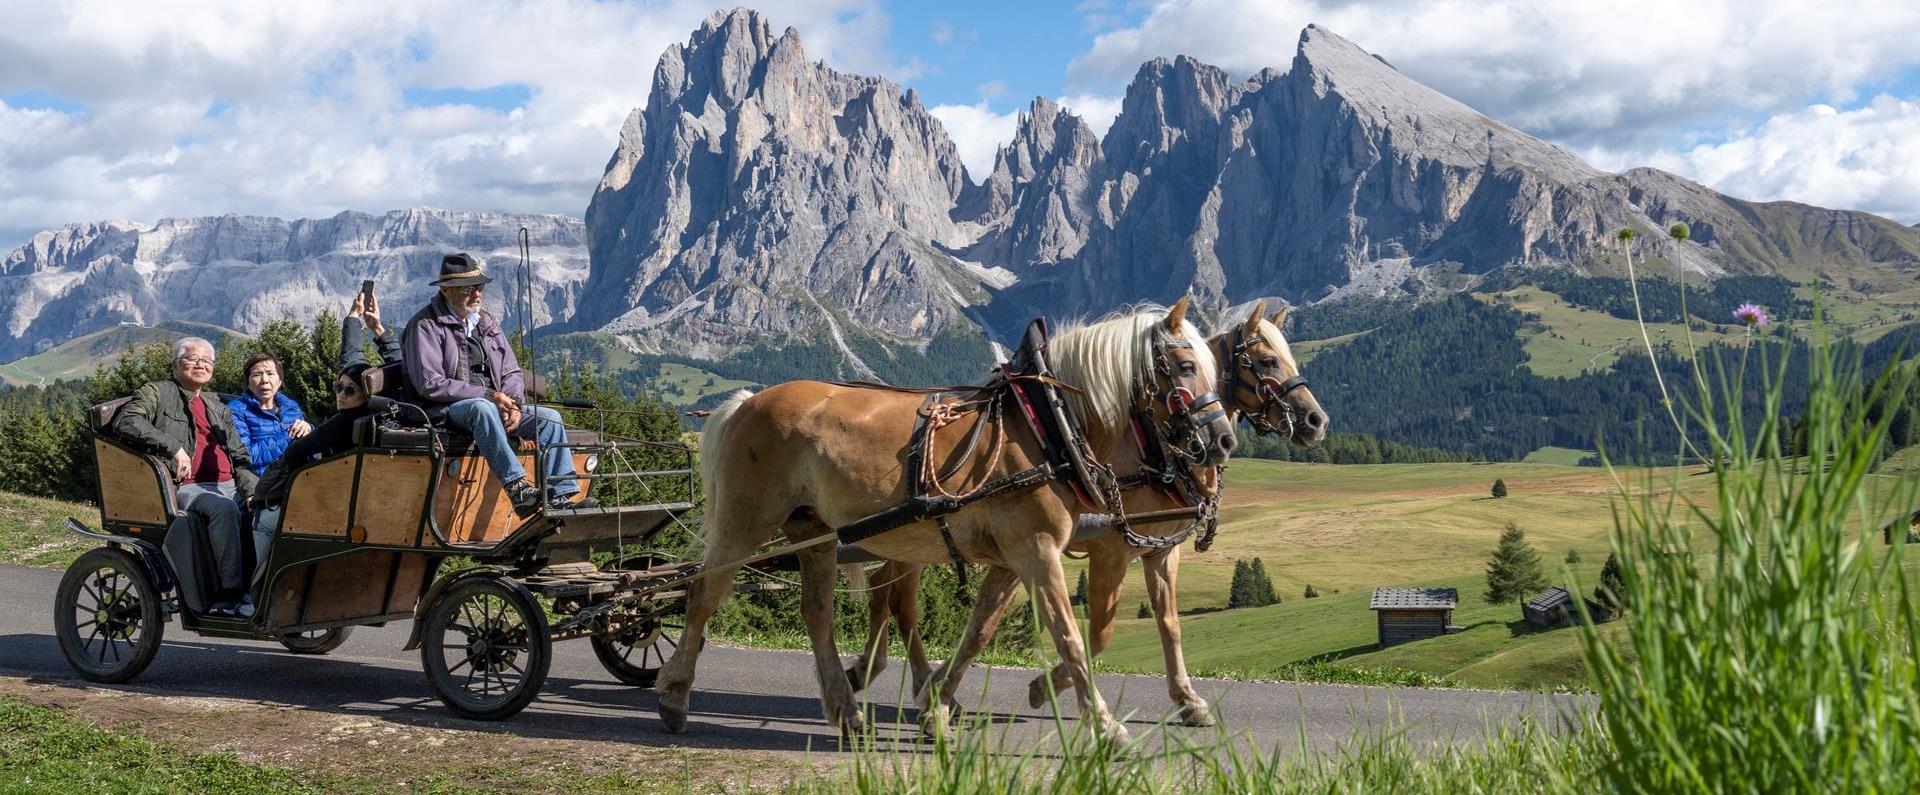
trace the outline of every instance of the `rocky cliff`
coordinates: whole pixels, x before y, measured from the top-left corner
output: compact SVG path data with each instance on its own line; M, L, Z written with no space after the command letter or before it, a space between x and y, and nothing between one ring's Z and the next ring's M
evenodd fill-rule
M376 279L386 321L397 326L428 299L441 256L458 250L482 256L496 280L487 297L489 309L516 326L525 312L509 308L509 299L519 300L518 229L528 227L535 272L535 322L546 323L571 316L587 271L585 229L581 220L555 215L517 215L420 209L374 215L347 212L325 219L285 220L271 217L227 216L163 220L150 226L120 221L78 224L40 233L0 261L0 360L14 359L99 329L124 323L151 325L163 321L194 321L248 331L287 315L309 323L324 307L343 314L363 279Z
M647 104L632 113L587 216L593 273L575 328L620 331L650 347L687 346L713 357L758 341L863 333L912 342L949 329L1005 336L1031 314L1087 315L1143 300L1167 302L1190 292L1214 310L1268 296L1299 303L1349 295L1434 297L1468 287L1484 272L1511 266L1588 268L1597 265L1623 225L1644 230L1642 250L1700 273L1787 272L1806 277L1827 263L1920 261L1920 234L1877 216L1784 203L1747 203L1650 168L1609 174L1421 84L1323 27L1308 26L1286 71L1268 69L1242 82L1191 57L1143 64L1105 137L1047 99L1035 99L979 185L966 176L943 132L911 93L882 80L842 74L806 60L793 30L776 37L757 13L744 10L716 15L661 58ZM1694 226L1693 241L1677 245L1653 233L1679 220Z

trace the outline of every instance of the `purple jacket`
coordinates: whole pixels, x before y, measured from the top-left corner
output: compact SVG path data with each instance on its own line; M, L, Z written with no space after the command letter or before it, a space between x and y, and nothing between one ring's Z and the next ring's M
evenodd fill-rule
M409 320L403 333L402 344L406 380L413 393L432 414L439 415L448 404L471 398L488 398L490 391L468 382L469 364L461 338L465 333L461 317L450 308L442 296L436 295L428 306L424 307ZM482 310L475 328L495 381L494 388L519 401L525 396L523 374L506 336L492 316Z

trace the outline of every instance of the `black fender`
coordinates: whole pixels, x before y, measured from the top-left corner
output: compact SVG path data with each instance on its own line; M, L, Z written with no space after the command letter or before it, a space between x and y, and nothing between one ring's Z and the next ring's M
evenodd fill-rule
M144 565L157 593L165 595L173 591L176 583L176 576L170 564L158 546L147 540L124 535L119 535L95 530L70 517L65 520L64 525L69 532L105 543L116 548L131 548L140 562ZM163 618L170 618L170 611L163 611Z
M409 638L402 650L409 651L417 649L421 642L425 612L446 590L459 583L471 579L482 577L494 577L505 578L507 571L504 567L490 566L481 566L463 570L454 574L436 579L425 595L417 602Z

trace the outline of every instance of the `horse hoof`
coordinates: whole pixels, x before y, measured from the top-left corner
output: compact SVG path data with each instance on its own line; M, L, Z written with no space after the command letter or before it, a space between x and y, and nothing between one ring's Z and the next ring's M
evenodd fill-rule
M668 731L677 734L686 732L688 724L687 712L683 709L674 708L662 705L659 710L659 716Z
M1181 726L1202 728L1215 726L1216 722L1207 704L1203 700L1192 704L1183 705L1180 711L1178 721Z
M1029 686L1028 693L1028 701L1030 708L1038 709L1047 703L1049 695L1047 684L1048 675L1044 673L1033 679Z
M851 741L866 736L867 726L860 712L856 709L847 713L838 723L838 731L842 741Z
M958 713L948 705L944 704L937 707L930 707L922 711L920 719L920 731L925 738L932 739L946 734Z
M1102 731L1108 739L1117 746L1125 746L1131 742L1130 732L1121 724L1117 721L1109 721L1103 725Z

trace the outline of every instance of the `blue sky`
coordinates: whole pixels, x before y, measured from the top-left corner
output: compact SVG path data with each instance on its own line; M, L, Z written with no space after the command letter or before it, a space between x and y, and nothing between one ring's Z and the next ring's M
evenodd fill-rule
M227 0L166 4L113 0L0 0L0 185L0 251L41 229L82 221L238 213L306 217L416 206L582 214L628 110L642 104L660 51L688 36L716 7L686 0L349 0L307 5ZM1301 27L1315 22L1386 58L1405 73L1510 124L1569 148L1604 169L1658 166L1743 198L1797 200L1920 222L1920 23L1920 3L1886 0L1618 0L1605 4L1502 0L1468 3L1409 0L1107 0L949 4L846 0L787 0L761 6L774 28L796 27L810 55L846 72L882 75L920 91L979 180L1032 96L1051 96L1104 130L1141 61L1187 53L1242 78L1265 66L1287 68Z

